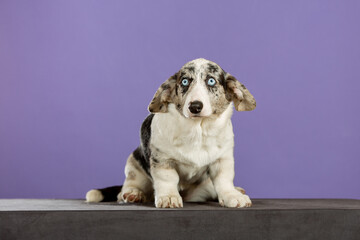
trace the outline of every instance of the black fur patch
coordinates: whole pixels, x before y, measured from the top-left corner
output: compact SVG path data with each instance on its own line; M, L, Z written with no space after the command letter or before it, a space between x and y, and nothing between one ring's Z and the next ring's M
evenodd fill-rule
M182 71L181 70L179 78L180 80L181 81L186 74L186 72Z
M190 86L182 86L181 84L181 94L184 95L186 95L184 94L188 91L189 87Z
M217 73L219 71L219 67L216 66L216 65L209 63L208 64L208 71L212 73Z
M184 69L189 71L190 72L194 73L195 71L195 67L193 66L186 66L188 67L184 67Z
M113 187L109 187L101 189L96 189L99 190L101 192L104 198L103 199L101 202L106 202L117 201L117 195L121 192L122 186L111 186Z
M165 84L163 84L160 86L164 89L162 90L166 90L170 88L169 84L163 83Z
M151 125L154 114L150 114L144 121L142 124L140 134L141 140L141 144L133 153L134 158L138 161L141 166L150 177L150 158L151 152L149 147L151 135Z
M219 82L224 88L225 92L227 89L227 88L225 76L225 71L224 73L223 69L221 74L219 74L219 79L218 77Z
M148 175L150 175L150 174L149 170L150 166L148 158L145 157L145 154L142 148L140 146L133 152L133 156L138 162Z

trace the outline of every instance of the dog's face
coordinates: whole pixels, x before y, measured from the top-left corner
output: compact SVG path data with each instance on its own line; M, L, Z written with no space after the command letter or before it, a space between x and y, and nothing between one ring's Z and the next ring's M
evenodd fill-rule
M238 81L231 75L227 73L219 66L215 63L201 58L186 63L177 73L172 76L160 86L148 108L150 112L154 113L159 112L167 112L167 107L169 103L173 103L178 111L187 118L209 117L223 113L233 100L236 111L248 111L253 110L256 106L256 102L254 98L242 83Z

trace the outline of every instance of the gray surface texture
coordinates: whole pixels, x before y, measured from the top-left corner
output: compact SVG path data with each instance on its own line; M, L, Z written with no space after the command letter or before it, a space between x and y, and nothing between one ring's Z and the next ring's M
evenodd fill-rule
M310 239L360 239L360 200L344 199L253 199L253 207L245 209L236 209L222 208L216 202L200 203L185 203L183 209L157 209L151 204L128 204L106 203L89 204L81 200L20 199L0 199L0 240L15 239L156 239Z

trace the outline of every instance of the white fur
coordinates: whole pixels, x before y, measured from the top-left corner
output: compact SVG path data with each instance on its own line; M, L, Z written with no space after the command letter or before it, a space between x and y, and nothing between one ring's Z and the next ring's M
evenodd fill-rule
M88 191L86 195L86 202L101 202L103 199L104 198L102 194L99 190L94 189L89 191Z
M175 169L168 169L164 168L156 169L151 169L151 174L153 178L155 193L155 203L156 207L166 207L175 208L182 207L183 205L182 199L179 193L178 188L179 176Z
M207 63L212 62L208 60L203 58L198 58L196 59L195 59L189 62L190 63L194 63L196 67L196 68L201 69L199 68L203 68L205 67Z
M189 119L182 117L173 104L169 104L168 108L169 112L164 114L156 114L153 119L151 127L151 146L158 148L165 155L161 156L164 160L169 159L175 159L180 163L186 164L196 168L196 170L213 162L226 152L228 151L232 151L234 145L233 138L232 125L230 119L232 112L232 105L229 105L228 109L219 117L214 119L207 118Z

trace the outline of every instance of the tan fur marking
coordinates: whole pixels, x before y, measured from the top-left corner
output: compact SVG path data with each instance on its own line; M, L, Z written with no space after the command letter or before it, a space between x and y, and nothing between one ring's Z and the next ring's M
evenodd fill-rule
M236 80L237 79L230 74L228 72L226 75L226 79L228 90L230 94L231 98L234 103L235 109L238 111L250 111L255 109L256 107L256 102L254 97L253 96L243 84Z
M136 179L136 175L134 171L129 171L128 174L127 179L130 180L135 180Z

